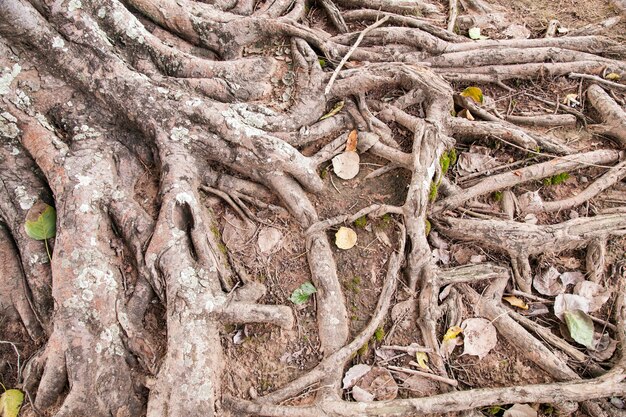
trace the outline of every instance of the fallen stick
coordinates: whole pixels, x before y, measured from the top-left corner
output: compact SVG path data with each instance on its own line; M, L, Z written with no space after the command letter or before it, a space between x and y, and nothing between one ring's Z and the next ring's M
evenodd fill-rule
M433 374L412 369L394 366L388 366L389 369L394 371L416 375L420 376L440 382L445 383L452 386L458 386L458 382L454 379L442 377L438 375ZM411 365L417 365L417 363L410 361Z
M367 33L376 28L380 26L388 20L390 16L386 16L369 26L362 31L354 44L340 62L334 71L325 89L325 95L329 94L330 91L339 72L357 48Z

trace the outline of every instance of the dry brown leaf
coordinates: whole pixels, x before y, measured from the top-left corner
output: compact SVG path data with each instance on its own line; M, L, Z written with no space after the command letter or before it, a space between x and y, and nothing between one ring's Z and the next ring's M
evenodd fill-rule
M560 279L564 286L570 285L575 285L585 280L584 274L578 271L568 271L570 272L565 272L560 275Z
M346 180L354 178L359 173L360 165L359 167L360 160L359 153L352 151L347 151L335 156L332 160L333 170L338 177Z
M466 175L470 173L479 172L493 167L497 165L497 162L492 156L479 153L462 152L458 159L457 166L459 171L462 175Z
M616 349L617 345L617 341L611 338L608 333L601 334L596 332L594 335L594 349L589 351L591 357L598 361L605 361L610 359L613 355Z
M514 296L505 296L507 297L503 297L503 299L513 306L526 310L530 309L528 305L525 301L518 297Z
M504 412L503 417L537 417L537 411L530 406L526 404L514 404L513 406Z
M281 249L282 243L283 235L281 231L275 228L271 227L267 227L262 229L259 233L258 237L257 244L261 253L265 254L269 254L274 253Z
M540 293L544 295L553 296L560 294L564 291L564 287L559 279L560 274L556 268L550 267L548 270L534 277L533 282L533 287Z
M378 401L391 400L397 397L398 387L389 370L379 367L375 367L358 381L356 386L374 395L374 399Z
M471 113L466 109L463 109L457 113L457 117L465 118L471 121L474 121L475 119Z
M345 151L348 152L352 152L357 150L358 135L357 130L352 130L348 135Z
M375 395L363 389L358 386L354 386L352 390L352 397L358 402L373 402L375 399Z
M357 241L357 235L355 231L349 228L341 226L335 235L335 242L337 247L341 249L346 250L354 247Z
M497 333L495 328L491 322L483 318L471 318L465 320L462 324L464 339L464 348L463 355L475 355L482 359L488 354L490 350L494 348L497 343Z
M611 292L599 284L591 281L583 281L576 284L574 288L574 294L579 295L585 298L589 301L589 311L592 312L598 311L610 298Z
M554 307L554 313L559 319L564 320L563 316L564 312L569 311L581 310L582 312L587 313L589 312L589 300L586 298L579 295L573 294L560 294L555 298Z
M371 366L363 364L358 364L353 366L346 372L342 382L343 382L342 389L348 389L354 386L360 378L361 378L371 370Z

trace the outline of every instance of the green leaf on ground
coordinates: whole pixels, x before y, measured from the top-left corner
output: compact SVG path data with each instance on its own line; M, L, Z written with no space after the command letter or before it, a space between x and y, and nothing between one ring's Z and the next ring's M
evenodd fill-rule
M20 390L14 389L9 389L4 392L0 397L0 417L17 417L24 399L24 394Z
M298 305L302 304L306 302L310 299L311 295L317 291L313 284L310 282L306 282L303 284L295 290L294 290L289 299L295 304Z
M576 342L589 348L593 347L594 326L591 317L581 310L575 310L571 311L564 311L563 313L564 319L570 333L570 335Z
M25 229L28 236L33 239L38 240L45 240L54 237L56 233L56 212L54 208L44 203L38 203L29 210L25 224Z

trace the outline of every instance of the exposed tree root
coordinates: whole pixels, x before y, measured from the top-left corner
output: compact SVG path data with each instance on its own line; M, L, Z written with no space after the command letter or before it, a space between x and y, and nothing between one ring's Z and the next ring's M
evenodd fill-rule
M567 108L568 115L502 115L494 105L481 105L454 92L450 82L493 83L510 91L504 81L567 76L591 82L585 95L602 120L589 128L626 146L626 117L622 108L603 88L623 91L625 85L598 77L608 70L626 76L624 46L601 36L558 37L551 25L545 38L469 41L453 31L473 16L458 13L499 14L498 10L480 1L451 1L444 6L424 1L380 0L320 0L338 35L307 24L305 1L254 1L119 0L48 1L5 0L0 2L0 48L7 44L32 69L62 79L73 100L57 99L41 113L23 97L12 73L2 73L0 116L0 271L9 278L0 292L0 303L22 322L31 338L46 345L27 363L23 388L35 394L34 407L44 412L57 406L56 415L177 417L227 415L293 416L404 416L453 412L516 402L579 402L624 394L624 293L617 294L615 323L605 323L620 343L619 358L609 372L550 330L500 303L512 276L511 292L533 296L530 256L586 247L585 266L590 280L600 284L607 275L607 237L626 233L624 214L603 214L539 226L515 221L516 213L550 213L579 207L626 177L626 164L619 150L604 148L585 152L523 127L574 126L584 112ZM212 228L217 218L205 208L201 191L221 198L249 227L261 222L253 207L293 218L301 226L315 299L320 359L316 366L271 392L248 401L222 392L222 376L228 365L221 341L222 324L263 323L290 330L297 320L289 306L261 304L267 288L249 277L247 267L225 252ZM414 306L419 339L429 356L439 395L367 403L342 400L341 382L345 366L385 321L401 282L405 286L405 302ZM463 299L473 306L476 314L491 320L500 334L553 379L555 383L449 392L461 384L451 376L440 345L444 314L451 323L460 323ZM398 233L377 304L368 323L350 340L348 311L327 230L366 216L374 218L392 214ZM318 171L343 149L351 129L358 130L358 151L384 159L390 164L369 174L371 179L398 167L411 173L402 205L374 204L352 213L321 219L310 195L326 187ZM518 161L497 170L511 169L462 187L445 177L454 143L489 138L524 151L554 153L553 160L522 166ZM609 169L576 196L519 208L512 187L588 167ZM446 238L471 242L509 255L512 269L491 262L442 270L435 262L428 236L430 223ZM58 230L48 258L46 243L28 238L23 226L27 212L38 200L56 206ZM143 320L152 303L165 307L166 346L160 350ZM154 201L140 202L136 190L144 171L157 171L158 191ZM477 199L502 190L504 213L495 213ZM318 383L314 399L306 406L281 405ZM470 112L478 121L453 116L455 105ZM279 39L283 61L270 56ZM285 106L272 101L282 91L288 95ZM250 51L259 44L268 49L265 57ZM399 130L408 132L408 145L397 140ZM443 288L450 292L445 303L439 300ZM338 105L339 114L328 114L330 105ZM489 282L482 294L473 287ZM371 24L360 31L355 22Z

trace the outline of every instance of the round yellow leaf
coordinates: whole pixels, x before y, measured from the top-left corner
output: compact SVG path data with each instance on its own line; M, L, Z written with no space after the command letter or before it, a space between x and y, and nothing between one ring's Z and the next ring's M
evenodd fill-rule
M349 249L354 247L357 241L357 235L355 231L349 228L345 227L340 227L338 231L336 232L335 237L335 242L338 248L345 250Z

